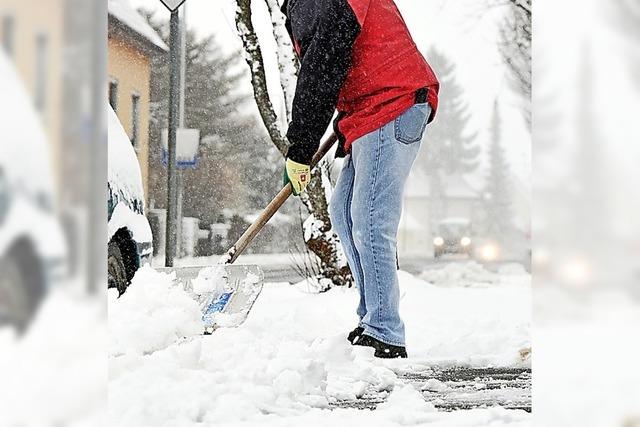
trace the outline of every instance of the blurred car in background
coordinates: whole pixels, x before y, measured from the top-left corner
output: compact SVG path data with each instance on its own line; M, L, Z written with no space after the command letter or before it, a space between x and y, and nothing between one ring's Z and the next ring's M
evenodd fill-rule
M472 229L470 220L466 218L446 218L439 222L436 230L436 234L433 240L434 252L434 258L438 259L446 254L457 254L471 256L473 247L472 234Z
M48 142L39 117L34 109L32 100L13 66L4 53L0 50L0 118L1 145L0 154L0 326L12 326L21 332L27 328L41 303L50 288L65 279L67 267L67 247L63 231L54 210L54 182Z
M124 293L138 269L146 263L150 262L153 251L151 227L144 213L144 194L141 173L136 154L131 142L112 108L108 106L108 223L108 288L118 288L120 295Z

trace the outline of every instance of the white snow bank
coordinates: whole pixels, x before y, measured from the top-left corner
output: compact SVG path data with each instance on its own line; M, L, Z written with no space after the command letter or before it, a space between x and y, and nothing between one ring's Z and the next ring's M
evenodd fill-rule
M202 333L201 312L197 303L185 293L181 286L174 283L175 276L157 272L147 265L138 271L126 293L119 298L117 290L110 288L108 301L109 311L109 328L111 337L109 355L116 356L128 353L140 355L150 353L165 348L179 340Z
M485 269L483 265L475 261L467 261L465 262L453 262L442 265L437 265L427 269L420 274L420 278L435 285L444 286L453 286L484 287L489 285L506 283L507 284L514 284L518 283L524 286L530 286L530 276L521 264L512 263L503 265L499 268L497 273Z
M378 406L377 411L379 411L386 417L400 425L418 425L422 423L427 423L430 419L424 415L438 411L432 403L426 403L419 391L410 385L404 385L393 391L386 401Z
M443 287L431 285L405 272L400 272L401 294L401 315L405 323L408 350L413 357L421 359L426 363L463 364L478 366L496 365L501 366L511 366L521 364L520 350L530 348L531 296L530 287L521 285L523 279L516 275L509 284L508 278L503 278L502 286L483 287L472 282L470 287Z
M481 409L456 413L434 412L432 406L423 401L417 392L404 388L396 373L409 370L425 371L435 364L519 365L519 348L529 345L529 296L527 288L509 285L487 288L445 288L433 286L406 273L401 273L401 311L407 327L407 342L410 359L386 361L373 358L373 349L350 346L345 335L358 322L354 313L358 296L355 290L337 288L321 294L309 294L301 285L267 284L247 320L240 328L221 328L209 336L197 336L200 313L180 286L171 285L172 277L158 274L147 268L138 273L131 288L132 295L110 300L111 341L110 358L109 408L110 424L122 426L158 425L271 425L275 426L368 424L376 426L411 425L436 421L444 425L468 426L497 425L526 425L531 417L523 412L498 409ZM388 402L375 412L346 409L327 410L331 402L359 397L370 390L391 392ZM180 316L169 313L180 308Z

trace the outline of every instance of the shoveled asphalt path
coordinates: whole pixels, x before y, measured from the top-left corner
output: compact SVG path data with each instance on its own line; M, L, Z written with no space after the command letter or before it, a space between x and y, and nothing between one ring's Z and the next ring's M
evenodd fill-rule
M403 382L411 385L422 394L426 402L430 402L438 409L442 411L450 411L501 406L506 409L521 410L531 412L531 368L503 368L433 367L425 371L399 373L398 377ZM366 392L361 398L354 400L345 400L332 403L332 407L339 408L375 409L378 405L386 400L390 393L371 390Z

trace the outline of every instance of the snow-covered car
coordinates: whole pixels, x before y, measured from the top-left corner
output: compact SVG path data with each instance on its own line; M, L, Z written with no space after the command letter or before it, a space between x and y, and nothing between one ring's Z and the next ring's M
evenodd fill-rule
M471 234L472 230L470 220L466 218L446 218L438 223L436 234L433 239L434 253L434 258L439 258L446 254L460 254L470 256L472 252L473 243Z
M150 260L153 251L151 227L144 213L144 194L140 169L134 149L131 142L112 108L108 105L108 240L108 288L117 288L120 294L124 293L138 269Z
M29 324L50 287L62 281L67 271L67 248L62 227L54 211L54 190L49 145L39 117L34 109L32 101L10 60L0 50L0 92L2 96L0 103L0 132L2 136L0 144L0 327L10 325L22 332Z

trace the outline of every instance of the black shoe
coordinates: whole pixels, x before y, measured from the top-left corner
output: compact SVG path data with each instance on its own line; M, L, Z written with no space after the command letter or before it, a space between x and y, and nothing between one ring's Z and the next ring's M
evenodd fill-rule
M356 345L365 346L371 347L375 349L374 356L380 358L407 358L408 356L405 347L398 346L387 344L376 339L368 335L363 334L352 344Z
M355 340L356 340L361 336L364 331L364 328L360 327L356 327L355 329L348 334L347 340L353 345Z

